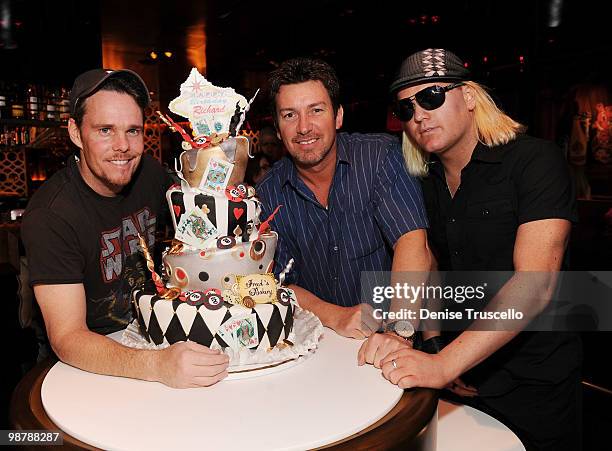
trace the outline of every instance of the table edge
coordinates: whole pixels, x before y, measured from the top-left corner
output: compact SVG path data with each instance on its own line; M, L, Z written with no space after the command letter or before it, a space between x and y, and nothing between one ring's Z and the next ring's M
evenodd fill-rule
M96 450L100 449L82 442L60 429L48 416L42 404L41 390L44 379L49 371L59 360L54 357L47 357L32 368L20 381L14 391L11 400L9 422L12 427L17 430L34 430L38 429L55 430L62 432L64 444L62 449L75 450ZM36 450L45 449L56 450L56 446L51 445L47 446L36 446Z
M334 451L377 448L381 450L395 448L399 446L406 450L416 437L429 423L437 408L438 390L419 388L415 389L405 390L398 402L386 415L376 422L363 430L350 436L316 449L334 450ZM9 420L12 427L18 430L29 430L34 429L57 430L63 432L64 448L71 450L96 450L100 449L83 442L58 428L52 420L47 415L42 403L41 392L42 384L46 375L59 359L53 357L49 357L35 365L21 380L14 391L11 400ZM58 449L55 447L44 447L36 446L36 450L45 449Z

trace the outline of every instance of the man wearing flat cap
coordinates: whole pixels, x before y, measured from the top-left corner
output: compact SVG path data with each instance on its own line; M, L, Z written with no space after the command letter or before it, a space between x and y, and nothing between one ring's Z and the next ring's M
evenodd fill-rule
M156 381L175 387L193 387L210 385L225 377L228 360L225 355L194 343L177 343L163 350L139 350L126 347L105 336L125 328L131 319L131 292L135 285L144 282L147 269L145 259L137 243L140 234L151 247L155 242L155 232L165 211L165 192L171 182L163 168L149 155L144 155L144 109L149 103L149 91L142 79L133 71L95 69L77 76L70 94L69 136L80 151L68 159L67 167L59 171L37 191L30 201L23 219L22 234L30 269L30 281L43 316L51 346L59 360L89 372Z
M551 143L525 135L523 127L500 110L483 87L472 80L462 60L446 49L426 49L413 54L404 61L390 89L394 99L396 114L403 126L403 150L409 172L422 178L424 197L430 223L428 241L441 271L470 271L471 277L483 271L508 272L483 309L495 314L509 306L526 312L526 318L532 319L548 308L556 286L556 274L562 268L571 225L577 219L574 190L562 152ZM438 339L438 354L427 354L408 347L388 354L381 362L384 377L403 388L416 387L448 388L451 398L479 408L504 422L518 435L528 450L577 450L581 448L580 343L576 335L560 332L522 331L527 325L525 321L514 327L499 323L474 321L465 331L443 332L443 340ZM449 343L442 350L441 342Z

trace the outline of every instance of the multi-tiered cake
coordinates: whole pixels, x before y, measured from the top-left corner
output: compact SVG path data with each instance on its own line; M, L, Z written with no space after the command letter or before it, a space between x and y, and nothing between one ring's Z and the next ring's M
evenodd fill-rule
M232 349L234 354L248 349L260 352L293 346L293 331L296 301L293 291L282 286L283 272L280 281L275 280L272 269L278 235L269 228L271 217L260 223L261 209L253 188L242 183L249 154L249 140L237 135L250 102L230 88L216 88L193 68L186 82L181 85L181 96L170 103L170 111L189 119L193 131L194 139L168 117L159 114L169 126L183 136L183 151L177 171L182 183L170 188L167 193L168 204L172 214L175 236L173 244L164 254L164 279L155 274L148 256L155 283L150 288L136 290L133 297L140 331L145 338L157 345L171 344L178 341L191 340L213 348Z

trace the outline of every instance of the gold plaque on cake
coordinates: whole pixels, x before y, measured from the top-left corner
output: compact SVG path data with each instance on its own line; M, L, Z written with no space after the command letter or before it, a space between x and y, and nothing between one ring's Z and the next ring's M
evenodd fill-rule
M276 289L276 282L272 273L268 273L266 274L255 274L244 276L236 276L238 287L238 293L241 298L250 297L256 304L271 303L275 302L277 297Z

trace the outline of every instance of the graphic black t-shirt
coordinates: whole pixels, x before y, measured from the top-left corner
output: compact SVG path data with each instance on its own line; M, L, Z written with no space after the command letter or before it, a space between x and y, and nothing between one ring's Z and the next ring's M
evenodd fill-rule
M87 301L87 324L91 331L106 334L125 328L131 318L130 297L132 288L144 282L149 277L145 259L138 245L138 234L144 237L152 254L157 229L161 226L161 218L166 215L165 192L171 182L169 176L159 164L148 155L144 155L140 166L129 186L117 197L104 197L94 192L82 179L74 157L70 157L66 168L57 173L37 191L29 203L23 219L22 234L30 269L30 283L34 285L83 283Z

